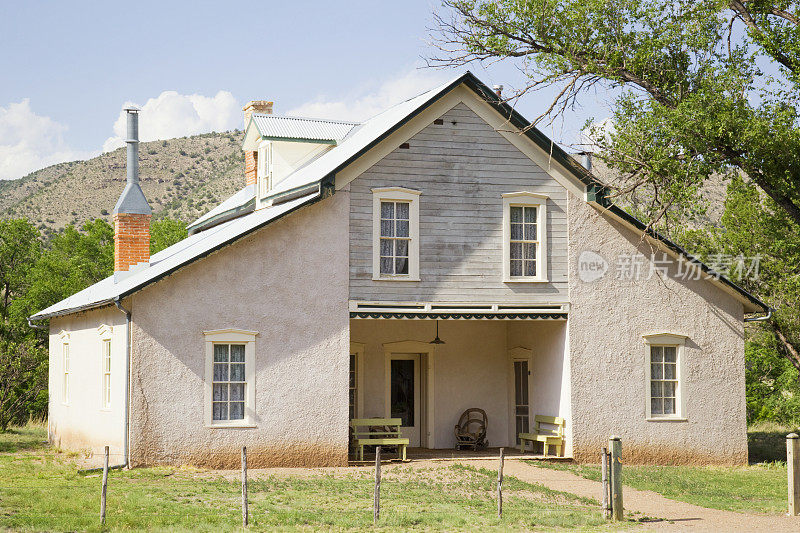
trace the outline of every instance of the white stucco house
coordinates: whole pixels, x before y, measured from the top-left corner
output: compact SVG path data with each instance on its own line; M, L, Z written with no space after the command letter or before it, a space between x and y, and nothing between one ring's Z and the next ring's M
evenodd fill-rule
M128 184L115 209L115 275L32 316L32 321L50 319L49 439L68 449L99 451L109 444L115 457L133 466L160 463L234 466L245 444L254 465L341 465L348 461L348 421L352 418L399 416L412 447L442 449L454 447L453 428L464 409L477 407L487 411L489 446L515 446L517 433L530 429L535 414L565 418L565 456L592 462L611 433L622 437L626 462L735 464L747 462L743 323L745 315L768 312L765 304L697 261L610 202L588 170L538 131L470 73L397 105L361 124L271 115L271 102L254 101L245 108L246 187L191 225L188 239L149 257L149 207L138 184L136 110L129 111Z

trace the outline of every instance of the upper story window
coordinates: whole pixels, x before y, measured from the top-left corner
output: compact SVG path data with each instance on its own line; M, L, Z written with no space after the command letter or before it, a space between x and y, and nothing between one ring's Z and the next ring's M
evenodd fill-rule
M547 252L546 239L547 233L546 222L547 196L528 192L502 194L503 201L503 282L540 282L547 281Z
M681 419L685 416L683 407L684 401L682 388L681 365L682 354L685 341L685 337L679 335L665 334L645 335L647 363L647 387L648 391L647 414L647 419Z
M240 330L217 330L204 332L206 345L205 421L207 426L250 426L254 424L255 396L255 340L256 332Z
M259 196L266 196L272 188L272 143L268 142L263 142L258 149L257 172L257 179L259 190Z
M373 189L373 280L419 281L419 191L397 187Z

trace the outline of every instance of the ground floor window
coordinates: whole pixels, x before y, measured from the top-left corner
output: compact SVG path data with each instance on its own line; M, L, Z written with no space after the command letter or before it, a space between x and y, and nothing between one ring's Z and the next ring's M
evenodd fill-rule
M645 335L647 367L647 417L654 420L661 419L680 419L685 418L681 364L683 349L686 337L672 334Z
M246 380L245 375L245 344L214 344L213 391L212 419L216 421L229 420L244 420L244 413Z
M255 398L254 388L255 384L255 332L240 330L218 330L206 332L206 423L212 426L252 425L254 420Z
M107 409L111 407L111 339L104 339L102 343L102 404L103 408Z
M677 348L673 346L651 346L650 350L651 366L651 416L668 416L677 414L676 402L678 384L677 377Z
M69 403L69 393L70 371L70 347L68 343L64 343L62 346L63 367L62 396L62 402L66 404Z

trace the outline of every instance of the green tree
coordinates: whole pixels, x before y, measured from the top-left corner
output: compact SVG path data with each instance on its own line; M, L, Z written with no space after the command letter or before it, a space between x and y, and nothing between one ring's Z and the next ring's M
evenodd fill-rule
M187 237L186 225L182 222L178 220L169 218L163 218L151 222L151 232L150 249L152 255L182 240Z
M528 82L514 97L542 87L555 86L558 93L543 115L556 115L600 87L614 89L613 128L595 128L593 137L602 149L600 156L623 174L621 180L612 184L620 194L642 189L651 201L649 219L655 221L678 206L694 212L703 182L712 176L744 173L796 223L800 223L800 132L797 105L800 94L800 31L797 2L753 0L444 0L447 14L439 15L438 44L445 54L431 60L436 65L463 65L472 61L514 61L528 77Z
M800 227L787 213L759 191L755 184L739 176L734 176L727 188L725 207L720 226L686 230L678 233L678 238L696 253L711 263L715 257L758 257L758 272L752 272L752 263L742 264L728 272L729 276L747 289L768 301L776 308L772 320L764 326L775 338L770 342L764 340L758 332L751 332L752 339L757 345L752 354L762 354L770 348L780 352L794 368L795 381L800 374L800 354L796 348L800 333L800 233Z
M113 228L109 223L100 219L85 222L80 230L71 225L65 227L63 232L53 235L48 245L37 262L32 266L28 278L28 291L12 303L12 311L17 327L27 328L26 317L31 315L111 275L113 271Z
M0 341L0 432L5 432L10 424L24 424L31 415L46 415L47 397L46 391L47 383L47 349L36 345L34 341L30 339L25 341L17 343L6 341Z
M26 292L29 284L29 273L32 267L41 255L41 247L40 234L34 225L24 219L1 219L0 224L0 340L7 340L10 333L9 316L12 302Z

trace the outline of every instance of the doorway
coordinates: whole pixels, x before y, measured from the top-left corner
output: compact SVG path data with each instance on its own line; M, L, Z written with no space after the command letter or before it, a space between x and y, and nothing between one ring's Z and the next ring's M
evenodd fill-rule
M424 415L425 411L423 405L425 401L423 372L421 366L421 355L417 354L392 353L388 359L387 372L387 408L389 418L401 418L401 432L404 438L409 438L409 447L420 447L423 442Z

